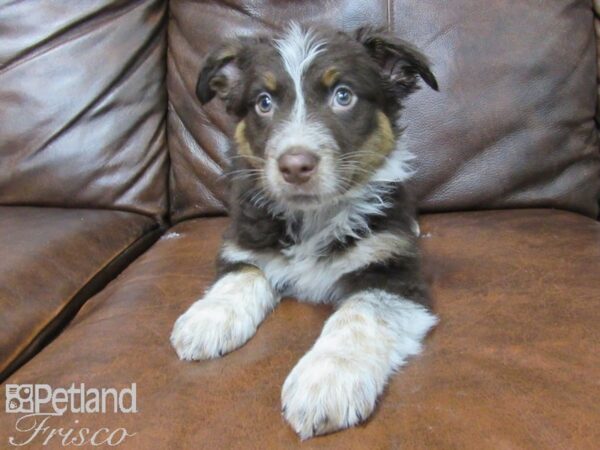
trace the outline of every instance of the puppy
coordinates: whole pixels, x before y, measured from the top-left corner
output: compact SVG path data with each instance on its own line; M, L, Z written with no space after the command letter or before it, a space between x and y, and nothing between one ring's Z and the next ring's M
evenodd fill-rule
M425 57L407 43L367 27L350 34L320 27L307 29L293 22L280 36L245 37L228 41L209 56L197 82L197 96L203 105L218 95L237 123L231 150L230 189L230 227L225 233L218 260L218 278L202 299L194 303L176 322L170 339L181 360L198 360L219 357L245 344L283 295L311 302L328 302L337 307L311 350L298 362L285 381L281 395L283 415L302 439L353 426L369 417L390 375L421 348L421 341L437 320L429 309L427 293L419 271L418 230L414 208L403 184L412 173L408 163L412 155L398 143L402 131L397 124L404 99L418 88L419 78L437 91L437 83Z

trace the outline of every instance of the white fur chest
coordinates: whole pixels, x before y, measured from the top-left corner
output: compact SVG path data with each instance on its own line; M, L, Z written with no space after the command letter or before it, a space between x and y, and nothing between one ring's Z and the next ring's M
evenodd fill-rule
M245 262L259 267L274 288L282 295L295 297L301 300L316 302L329 302L337 300L336 283L343 275L404 252L409 244L405 237L389 232L370 233L368 217L374 214L381 214L388 205L382 200L381 191L371 190L353 198L348 203L332 208L306 213L302 220L300 230L293 234L295 243L279 251L272 250L262 251L247 250L232 242L225 242L222 251L222 258L232 263ZM333 241L349 237L357 240L348 250L331 253L328 248Z

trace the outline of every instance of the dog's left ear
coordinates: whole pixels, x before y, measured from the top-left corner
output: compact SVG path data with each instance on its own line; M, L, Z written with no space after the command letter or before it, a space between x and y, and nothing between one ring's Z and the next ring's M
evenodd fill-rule
M385 32L368 27L362 27L355 31L355 38L363 45L374 60L379 64L384 81L392 88L397 98L401 99L418 89L418 76L434 90L438 91L438 84L436 79L429 67L429 62L425 56L408 43Z
M225 42L218 48L209 55L199 75L196 87L196 94L201 103L204 104L212 100L216 95L227 103L230 98L230 94L238 82L241 76L238 60L244 48L243 40L239 39L232 39Z

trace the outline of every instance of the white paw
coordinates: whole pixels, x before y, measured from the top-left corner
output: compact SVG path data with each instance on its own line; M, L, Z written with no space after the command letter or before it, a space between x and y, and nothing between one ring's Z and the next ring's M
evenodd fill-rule
M204 299L196 302L176 321L171 337L171 342L180 358L186 360L208 359L221 356L243 345L253 336L260 323L278 300L264 276L258 269L247 269L237 272L229 273L218 280L207 292Z
M171 336L171 342L181 360L196 360L213 358L221 356L243 345L257 330L251 317L242 309L235 309L235 303L217 302L206 300L200 300L195 303L182 315L176 321Z
M303 440L315 436L350 427L359 423L368 417L374 409L377 397L378 385L369 372L369 367L361 367L357 362L329 353L311 351L302 358L289 375L284 384L282 392L282 411L285 418Z

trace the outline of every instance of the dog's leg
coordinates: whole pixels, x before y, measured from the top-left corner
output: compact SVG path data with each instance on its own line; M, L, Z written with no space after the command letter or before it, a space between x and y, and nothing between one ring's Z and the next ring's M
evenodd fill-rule
M319 338L313 347L298 363L285 381L282 392L283 414L302 439L352 426L367 418L373 411L378 396L382 391L390 374L405 362L407 357L419 353L422 339L437 320L425 307L397 295L380 290L370 289L355 293L345 301L326 323Z
M176 321L171 337L171 342L179 357L186 360L195 360L219 357L243 345L254 335L258 326L279 300L279 296L274 291L260 269L249 265L242 265L242 267L222 275L206 293L203 299L197 301Z

